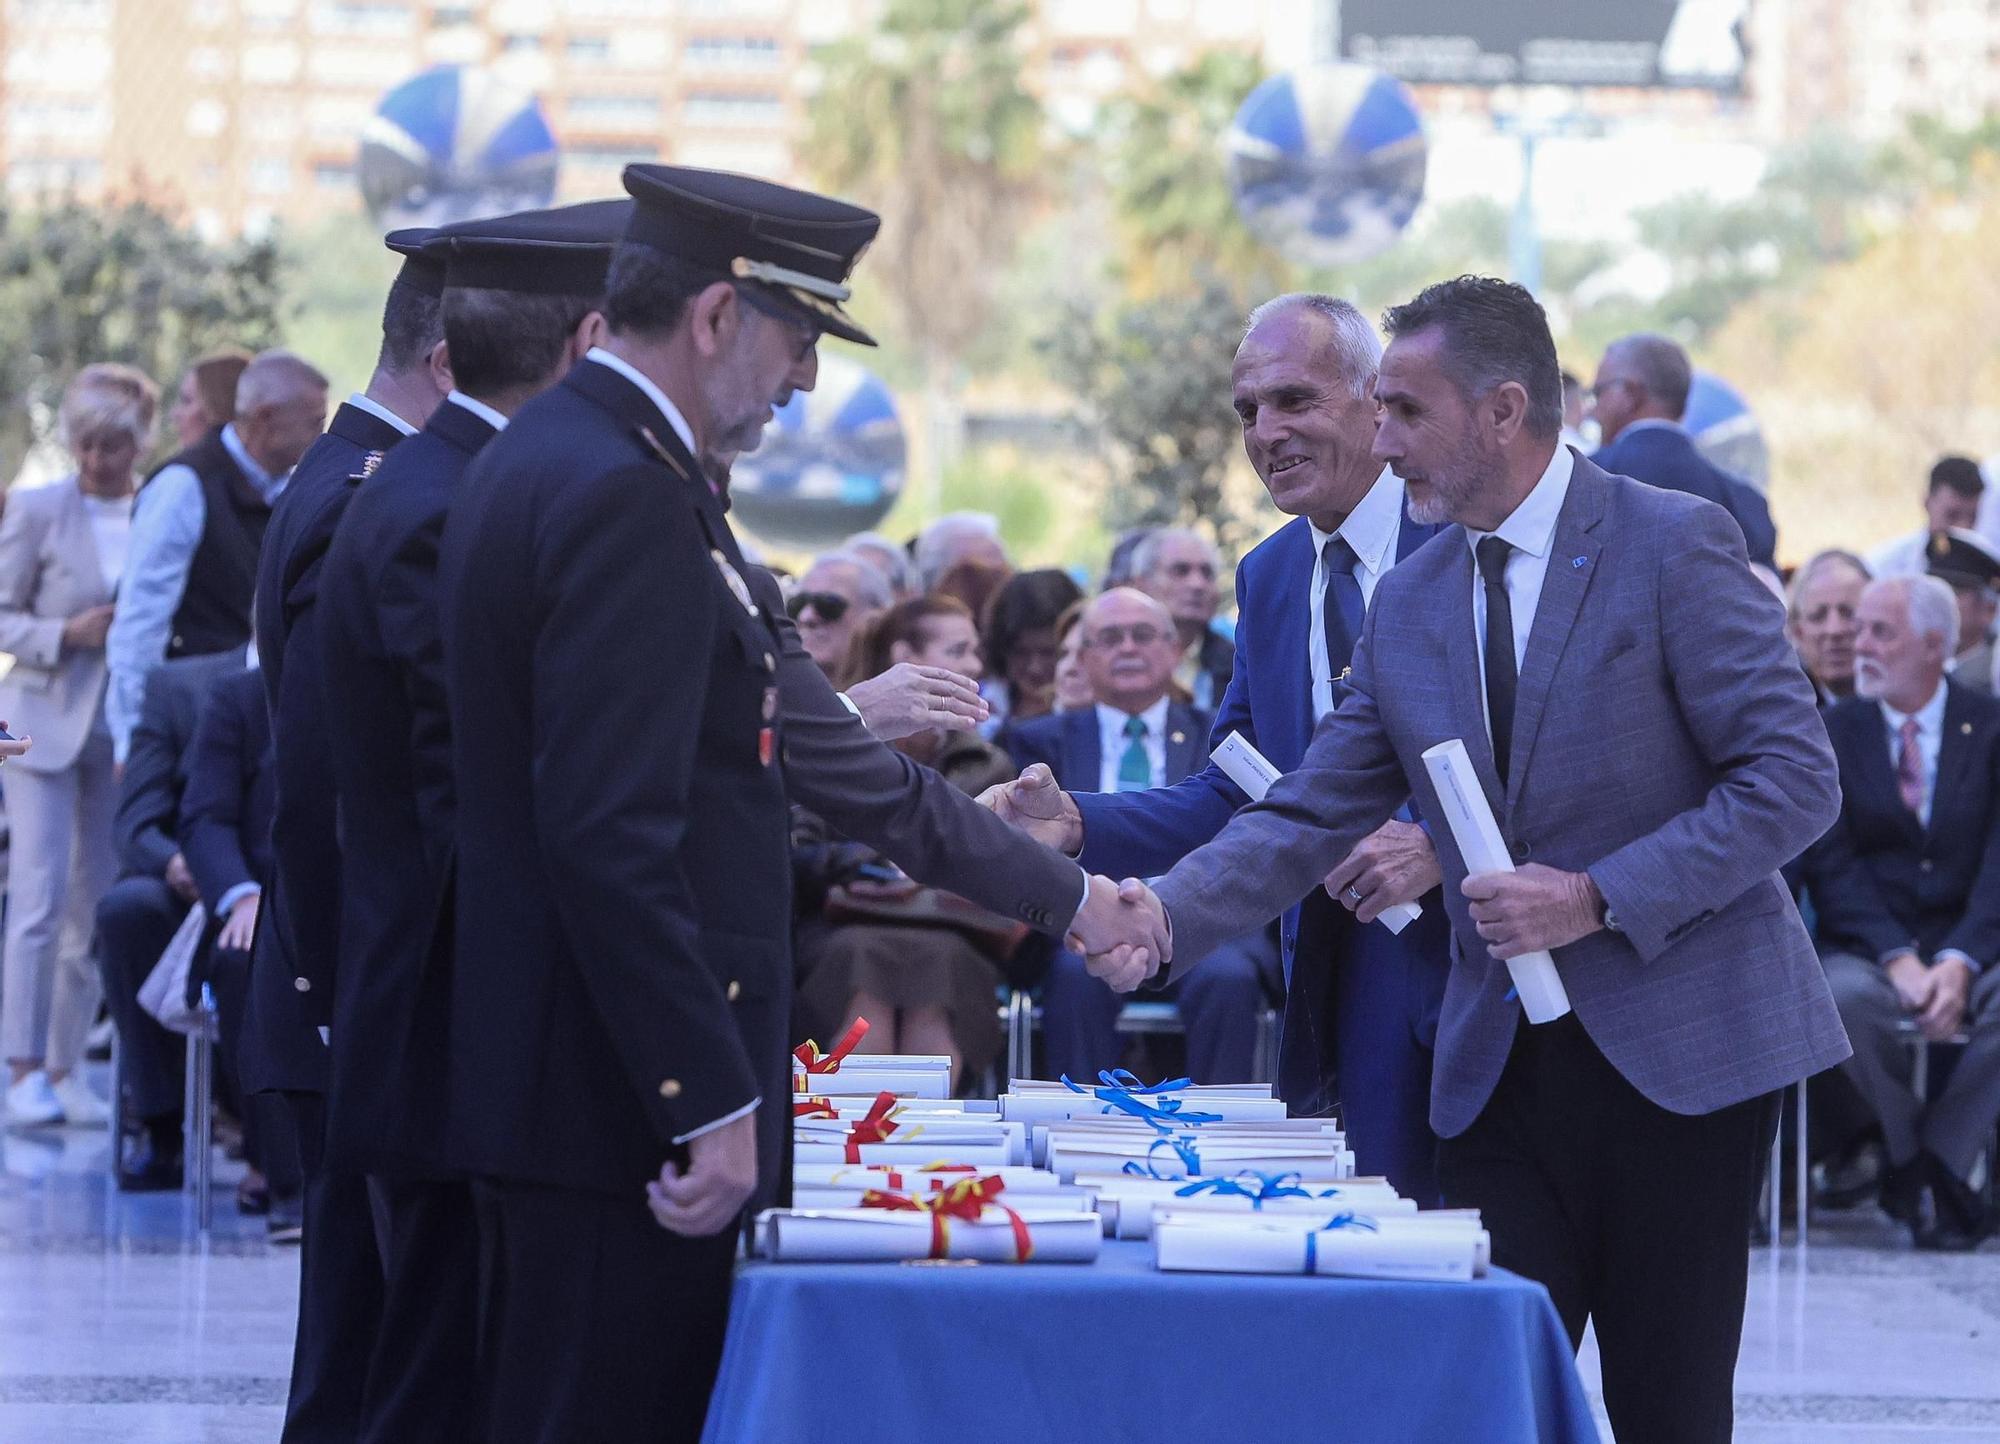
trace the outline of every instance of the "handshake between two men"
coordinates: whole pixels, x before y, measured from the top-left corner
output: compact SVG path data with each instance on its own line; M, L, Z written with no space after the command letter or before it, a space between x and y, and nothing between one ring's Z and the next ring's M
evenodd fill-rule
M1088 970L1118 992L1130 992L1152 979L1172 958L1172 930L1161 901L1148 884L1133 877L1120 882L1093 874L1066 941L1085 960ZM1326 891L1364 923L1371 923L1389 906L1416 900L1438 884L1442 875L1428 835L1414 824L1391 820L1364 840L1325 878ZM988 789L978 801L1043 844L1074 857L1082 852L1083 815L1046 766L1038 763L1027 768L1017 780Z

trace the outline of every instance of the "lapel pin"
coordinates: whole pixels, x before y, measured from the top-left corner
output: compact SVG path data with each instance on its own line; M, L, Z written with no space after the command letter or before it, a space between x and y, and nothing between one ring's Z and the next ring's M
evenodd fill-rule
M1973 731L1973 725L1969 722L1961 722L1961 731L1962 735L1970 735Z
M1574 569L1580 569L1587 565L1588 557L1579 555L1573 559L1571 564Z
M1171 734L1170 740L1173 744L1178 745L1182 744L1185 740L1185 733L1181 731L1177 730Z

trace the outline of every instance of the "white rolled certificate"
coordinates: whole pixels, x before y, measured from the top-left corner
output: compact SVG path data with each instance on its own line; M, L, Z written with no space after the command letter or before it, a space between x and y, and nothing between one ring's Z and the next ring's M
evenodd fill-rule
M1466 1281L1486 1273L1491 1239L1473 1220L1426 1220L1422 1214L1400 1217L1383 1215L1350 1217L1342 1226L1329 1228L1308 1219L1243 1219L1210 1215L1178 1215L1163 1209L1156 1214L1153 1234L1156 1266L1163 1271L1344 1275L1352 1277L1407 1280Z
M1212 760L1254 801L1261 801L1281 772L1237 731L1232 731L1212 753ZM1394 934L1399 934L1412 922L1422 916L1421 904L1413 902L1392 905L1381 912L1376 920Z
M1469 873L1515 871L1513 862L1462 741L1455 738L1426 749L1421 755L1432 781L1447 822ZM1509 958L1506 964L1528 1020L1535 1025L1554 1021L1570 1011L1569 999L1551 954L1544 950Z
M775 1261L904 1261L939 1257L1015 1263L1018 1244L1012 1221L1001 1208L989 1205L976 1222L952 1217L943 1221L941 1254L937 1247L939 1236L928 1213L865 1209L812 1211L770 1210L758 1216L760 1253ZM1029 1262L1090 1262L1102 1251L1103 1227L1098 1214L1024 1209L1016 1211L1032 1245Z

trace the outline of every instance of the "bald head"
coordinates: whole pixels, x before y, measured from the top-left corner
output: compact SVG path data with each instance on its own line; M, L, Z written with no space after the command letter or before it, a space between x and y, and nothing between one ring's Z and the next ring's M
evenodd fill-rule
M273 349L257 354L243 370L236 385L236 414L233 424L245 448L264 471L274 477L288 473L326 425L328 380L319 370L289 350Z
M1638 333L1618 339L1608 346L1598 368L1595 387L1596 411L1603 442L1607 444L1635 420L1648 419L1678 421L1685 412L1692 381L1692 366L1685 349L1671 339L1655 333Z
M1081 619L1082 645L1080 660L1096 701L1132 715L1141 714L1165 696L1181 649L1172 614L1160 601L1135 588L1118 586L1090 600Z

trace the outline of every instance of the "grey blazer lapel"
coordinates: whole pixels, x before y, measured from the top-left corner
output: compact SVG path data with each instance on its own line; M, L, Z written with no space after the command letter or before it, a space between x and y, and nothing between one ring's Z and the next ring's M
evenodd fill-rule
M1496 816L1500 814L1502 798L1483 698L1480 657L1473 629L1472 598L1473 576L1472 550L1462 527L1450 528L1444 577L1431 603L1441 610L1439 625L1445 639L1447 669L1451 682L1453 705L1449 734L1461 738Z
M106 584L97 551L95 535L80 487L72 480L56 483L58 497L51 529L51 550L62 556L65 567L77 578L78 593L73 606L65 604L71 612L111 603L115 599L112 589Z
M1516 801L1527 772L1557 666L1596 571L1603 543L1595 533L1603 514L1607 485L1602 474L1579 456L1551 544L1546 571L1517 688L1507 797L1510 810Z

